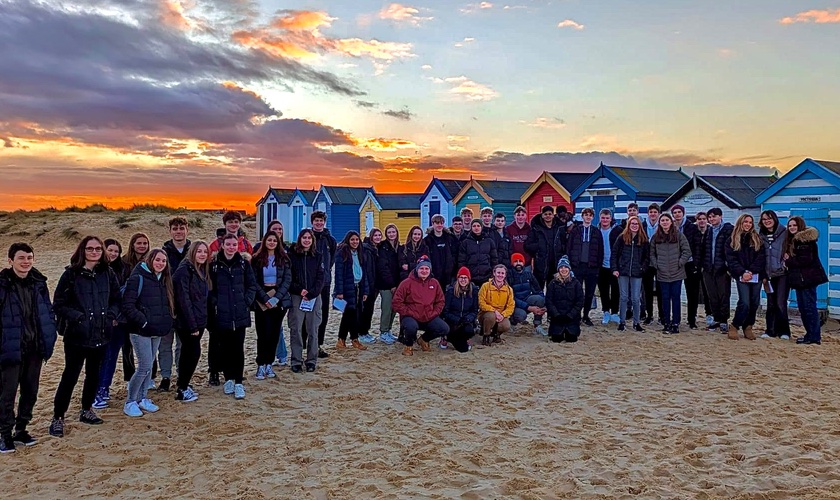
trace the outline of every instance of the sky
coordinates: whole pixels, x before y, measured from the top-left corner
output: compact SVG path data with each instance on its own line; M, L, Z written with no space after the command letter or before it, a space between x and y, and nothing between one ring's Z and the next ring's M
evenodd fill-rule
M258 0L96 0L58 1L0 0L0 69L0 210L103 203L112 207L151 202L193 208L252 209L267 187L317 189L320 184L375 187L378 192L422 192L432 177L460 179L479 178L533 181L543 171L592 172L600 163L739 175L782 174L807 157L840 161L838 80L840 69L836 48L840 35L840 0L705 0L550 0L386 2L365 0L318 2Z

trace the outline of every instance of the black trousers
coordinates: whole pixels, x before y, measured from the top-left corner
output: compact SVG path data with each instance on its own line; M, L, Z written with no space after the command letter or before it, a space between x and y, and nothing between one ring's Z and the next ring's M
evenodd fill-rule
M702 280L702 275L698 272L688 272L685 280L685 284L687 300L687 314L686 318L689 325L695 325L699 304L700 289Z
M618 279L612 273L610 268L601 267L599 271L597 284L601 299L601 308L603 312L613 314L618 314L619 310L620 295L619 290Z
M100 367L107 347L105 345L93 348L82 347L69 344L64 342L65 366L54 398L54 416L63 418L68 410L74 389L79 379L83 365L85 369L85 378L83 384L81 410L88 410L92 407L98 387Z
M363 304L363 309L361 317L361 332L364 334L368 334L372 326L372 320L375 310L375 305L379 292L375 289L368 297L368 298Z
M730 316L731 282L731 278L728 272L724 271L704 271L703 276L708 294L706 297L709 307L716 323L728 323Z
M573 270L576 278L581 282L584 290L584 317L588 317L594 296L599 274L599 268L586 266L582 266Z
M448 342L457 352L469 352L469 346L468 341L475 335L475 327L474 323L466 323L452 324L448 322L449 332L446 336Z
M644 306L644 312L646 313L646 317L653 319L653 315L654 299L656 299L658 316L662 318L663 314L661 296L661 292L656 285L655 280L656 270L650 266L647 271L644 273L642 282L645 301Z
M330 297L331 284L325 286L320 296L321 300L321 322L318 328L318 341L319 347L323 345L325 340L326 326L329 318L329 314L331 306ZM306 341L308 337L306 329L306 324L304 323L301 332L304 344L304 350L306 347Z
M181 350L180 365L177 382L178 389L183 390L187 389L196 370L201 354L201 340L205 329L198 330L199 334L194 336L191 332L184 330L176 330L176 334L181 341L182 346Z
M355 340L359 338L360 334L367 331L362 329L362 316L364 305L361 294L360 287L357 285L355 289L356 295L355 303L348 303L342 314L338 332L339 339L346 340L349 334L351 340Z
M222 372L224 368L222 356L223 349L222 336L225 331L214 328L212 329L208 329L208 372L213 373L218 373Z
M244 327L233 330L221 330L216 333L220 336L220 343L222 358L223 370L225 381L232 380L237 384L241 384L244 376L244 342L246 329Z
M0 437L6 437L11 436L13 428L20 430L25 430L33 415L33 411L37 398L41 370L44 360L37 354L23 354L21 363L5 366L0 369ZM17 416L15 412L15 402L19 386L20 396L18 401Z
M786 275L770 278L770 283L774 291L767 294L766 329L766 333L772 337L778 337L784 335L790 335L790 328L788 310L788 300L790 293L790 289L787 283L788 279Z
M136 369L134 358L133 347L130 340L130 330L132 329L125 325L120 325L124 327L115 330L122 333L114 333L117 334L121 334L124 336L122 350L122 362L125 382L129 382Z
M278 307L264 311L258 306L255 311L255 326L257 337L257 352L255 361L258 366L269 365L273 362L276 353L283 321L289 309Z

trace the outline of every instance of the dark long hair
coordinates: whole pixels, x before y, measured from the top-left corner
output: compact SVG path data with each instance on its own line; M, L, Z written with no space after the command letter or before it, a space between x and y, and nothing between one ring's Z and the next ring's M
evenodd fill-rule
M265 267L268 265L269 257L269 251L266 246L266 241L268 237L274 237L277 241L277 245L273 252L275 259L275 268L289 263L289 258L284 248L282 237L274 231L268 231L262 238L259 248L252 258L253 263L261 267Z
M84 267L86 263L85 249L88 242L93 241L97 242L102 248L99 259L95 267L103 266L107 268L109 264L107 258L104 245L101 239L96 236L90 235L86 236L80 241L71 257L70 262L71 267L75 269L80 269Z
M417 225L411 227L406 238L405 245L405 252L413 251L417 251L423 242L423 232L421 227ZM413 241L413 234L415 230L419 230L421 234L421 239L416 245Z
M171 267L166 252L158 247L148 252L144 260L149 270L152 274L155 274L153 263L154 260L157 255L162 254L166 259L166 266L161 273L161 279L160 281L165 287L171 315L175 317L174 292L171 274Z
M308 228L305 228L300 231L298 235L297 240L293 247L293 251L296 253L301 254L307 253L304 249L302 243L302 238L304 234L309 233L312 239L312 244L308 253L312 256L316 253L316 241L314 233L312 229Z
M117 240L112 238L109 238L104 240L104 246L106 250L108 246L115 245L117 246L119 250L119 254L117 259L114 260L116 261L121 259L123 249L121 244Z
M679 242L679 230L674 223L673 217L667 213L662 213L657 223L657 228L653 238L653 243L675 243ZM668 233L666 233L662 227L661 222L662 216L670 220L672 224Z
M785 242L785 247L784 252L791 256L795 255L794 248L794 235L789 233L788 229L788 235ZM806 224L804 218L800 216L793 216L788 219L788 224L791 222L796 222L797 226L797 235L806 229Z
M362 241L359 233L353 230L349 230L346 234L341 243L339 244L337 252L341 257L343 262L346 262L352 259L352 249L350 246L350 239L354 236L359 239L359 245L357 249L357 256L361 265L364 261L362 249Z
M270 221L266 227L267 228L268 228L267 232L271 231L271 227L276 224L280 225L281 231L282 233L286 232L283 223L278 220L275 219ZM285 235L286 234L281 234L277 236L279 236L279 243L282 245Z
M778 229L780 222L778 217L774 210L766 210L761 212L759 220L759 230L760 234L768 235L772 235ZM768 230L760 220L766 216L773 220L773 225L772 229Z
M144 255L137 254L134 250L134 245L137 240L144 237L150 244L150 241L147 235L143 233L136 233L131 236L126 254L124 257L125 262L129 269L133 269L138 263L145 260L145 257L151 252L148 252Z
M208 290L212 289L212 281L209 277L210 264L212 259L208 244L202 240L198 240L192 242L185 258L194 268L199 276L200 279L206 283ZM196 255L200 247L206 247L208 253L208 257L204 264L198 264L196 260Z

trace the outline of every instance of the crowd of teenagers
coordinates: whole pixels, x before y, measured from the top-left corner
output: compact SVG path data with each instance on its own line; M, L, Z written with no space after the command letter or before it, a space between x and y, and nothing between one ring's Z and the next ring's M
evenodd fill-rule
M593 326L590 314L598 287L604 325L614 322L625 332L628 318L638 333L654 322L654 302L663 334L678 334L681 323L680 297L685 284L688 328L695 329L702 294L708 330L751 340L762 288L767 292L766 330L761 336L789 339L788 297L793 289L806 333L797 343L820 344L820 324L815 287L828 281L816 248L819 234L800 217L791 217L783 227L774 211L763 211L757 226L751 215L741 215L734 225L723 221L719 207L695 215L692 223L679 204L664 214L656 204L647 207L647 219L640 218L637 204L629 204L626 218L617 224L610 210L601 210L596 224L594 210L583 208L580 222L562 207L547 206L529 221L524 207L517 207L509 226L504 215L485 207L477 220L469 208L453 218L449 228L441 214L431 217L431 228L412 227L403 241L395 224L371 229L366 237L350 230L339 243L327 230L325 213L315 210L307 227L286 247L282 223L272 220L261 240L253 246L240 228L241 214L227 211L213 241L189 241L187 220L177 216L169 221L170 240L154 249L145 233L133 234L125 250L117 240L86 236L79 242L50 299L46 277L33 267L34 251L28 243L13 243L8 251L9 267L0 271L0 452L37 443L27 430L37 396L42 365L52 356L58 335L63 337L65 365L55 395L49 434L62 438L74 388L85 370L78 420L91 426L104 422L93 410L108 407L119 354L127 387L123 411L130 418L159 410L148 391L169 392L175 368L175 400L193 402L199 397L191 383L201 355L201 338L208 331L208 382L237 399L244 399L245 336L253 311L257 340L255 379L276 378L273 365L288 366L293 373L316 371L318 360L329 356L323 347L330 309L342 311L336 348L366 350L371 343L402 344L402 355L413 356L415 344L427 352L436 338L438 347L468 352L476 335L485 346L505 343L504 335L531 316L535 333L556 342L577 342L583 325ZM730 323L731 280L735 280L739 303ZM370 331L378 297L380 301L378 337ZM283 319L287 322L290 344L285 341ZM391 333L398 313L398 336Z

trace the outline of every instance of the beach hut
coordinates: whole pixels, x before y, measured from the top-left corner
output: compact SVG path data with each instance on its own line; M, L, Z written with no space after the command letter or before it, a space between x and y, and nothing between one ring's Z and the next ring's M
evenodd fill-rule
M412 226L421 224L421 211L418 207L417 201L421 197L420 193L400 194L378 194L368 190L365 198L359 208L358 216L360 232L366 237L374 226L383 230L389 224L395 224L399 231L401 239L405 237Z
M359 230L359 208L366 196L368 191L374 191L373 187L352 187L326 186L322 185L318 191L312 203L313 209L325 212L327 216L327 227L335 238L340 241L349 230Z
M807 158L756 197L756 202L760 204L762 210L774 210L785 224L790 216L803 216L808 226L814 227L820 232L818 240L820 259L826 268L830 282L817 288L818 309L826 311L834 319L840 318L840 162L815 160Z
M601 163L597 170L593 173L570 194L575 205L575 211L577 215L585 208L593 208L597 215L602 208L609 208L617 219L625 219L627 205L632 202L638 203L640 211L643 215L648 205L654 203L660 204L686 183L690 177L680 170L668 170L633 167L623 167L609 166Z
M475 217L479 217L480 209L486 206L492 207L495 213L504 213L509 224L513 217L514 208L519 205L522 194L530 187L531 183L527 182L488 180L480 180L471 178L469 182L465 184L453 200L455 207L455 213L459 214L463 208L471 208Z
M687 182L661 204L663 211L668 211L675 205L679 204L685 207L686 216L692 219L699 211L706 211L713 207L721 208L724 220L734 223L740 215L746 213L752 215L757 222L761 209L755 197L779 179L776 175L758 176L700 176L695 173Z
M420 223L421 227L426 228L431 226L431 217L437 214L441 214L449 225L453 217L458 214L455 210L455 205L453 201L455 197L470 180L458 180L440 179L433 177L426 189L419 198L419 203L421 215L421 219Z
M552 173L544 171L530 186L520 198L520 204L526 208L529 220L535 215L540 213L543 206L550 205L555 208L563 205L569 212L574 212L575 207L570 194L592 174L588 173Z
M268 223L273 220L278 220L284 225L284 238L287 242L294 241L300 230L309 226L309 217L312 210L311 206L317 191L313 190L283 189L269 187L266 193L256 204L256 213L258 238L261 239L267 229Z

